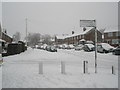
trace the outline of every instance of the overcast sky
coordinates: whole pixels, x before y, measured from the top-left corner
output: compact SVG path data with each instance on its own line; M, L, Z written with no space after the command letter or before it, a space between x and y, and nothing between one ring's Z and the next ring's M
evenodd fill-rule
M116 2L106 2L108 3L102 2L104 3L96 2L98 3L92 2L89 3L85 2L86 3L78 2L79 3L75 2L76 3L70 2L66 2L68 3L63 2L51 3L53 2L47 3L39 2L35 3L31 2L24 3L26 2L21 3L23 2L14 3L16 2L4 2L2 6L2 13L3 23L3 27L7 29L8 34L12 36L16 31L19 31L22 35L23 38L25 35L25 19L27 16L28 20L28 32L37 32L43 34L52 34L50 35L59 34L71 34L71 30L72 32L73 28L75 32L79 32L80 28L80 20L83 19L96 19L97 23L97 27L100 28L112 29L116 29L118 25L118 3Z

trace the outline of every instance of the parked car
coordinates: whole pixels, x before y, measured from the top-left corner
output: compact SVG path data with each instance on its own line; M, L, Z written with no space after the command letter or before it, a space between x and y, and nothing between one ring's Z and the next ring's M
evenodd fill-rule
M47 44L43 44L43 49L46 50Z
M70 49L70 46L66 44L63 44L62 47L62 49Z
M82 50L84 46L85 45L80 44L76 46L75 45L75 50Z
M107 43L100 43L98 44L97 45L97 51L101 53L108 53L113 51L114 47L113 47Z
M118 47L114 49L112 53L115 55L120 55L120 46L118 46Z
M70 49L74 49L74 45L72 44L69 45Z
M48 45L46 48L47 51L53 52L57 52L57 48L54 46Z
M83 51L91 52L89 51L94 51L95 49L94 45L92 44L85 44L83 48L85 50Z
M53 52L57 52L57 48L55 46L51 46L50 51Z
M86 41L86 44L94 44L94 42L92 41Z
M58 48L61 49L62 49L62 45L58 45Z
M51 50L51 46L49 45L47 45L46 48L47 51L50 51Z

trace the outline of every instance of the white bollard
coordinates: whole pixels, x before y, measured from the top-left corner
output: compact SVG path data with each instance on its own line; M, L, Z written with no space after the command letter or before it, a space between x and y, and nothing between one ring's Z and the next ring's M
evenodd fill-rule
M61 73L64 74L65 74L65 62L61 61Z
M39 74L43 74L43 62L41 62L43 61L39 62Z

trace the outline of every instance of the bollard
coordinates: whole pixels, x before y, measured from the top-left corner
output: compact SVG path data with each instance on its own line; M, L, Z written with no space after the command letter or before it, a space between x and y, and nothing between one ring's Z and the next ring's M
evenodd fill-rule
M112 74L115 74L114 66L112 66Z
M43 74L43 62L41 62L43 61L39 62L39 74Z
M65 62L61 61L61 73L64 74L65 74Z
M88 73L88 61L86 61L85 70L86 68L86 73Z
M83 73L85 73L85 61L83 61Z
M84 75L86 73L88 73L88 61L83 61L83 71Z

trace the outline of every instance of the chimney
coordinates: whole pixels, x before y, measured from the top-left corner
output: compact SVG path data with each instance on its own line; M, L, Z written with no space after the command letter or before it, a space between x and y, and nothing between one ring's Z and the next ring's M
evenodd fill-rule
M86 28L84 26L83 31L86 31Z
M72 34L74 34L74 31L72 31Z

